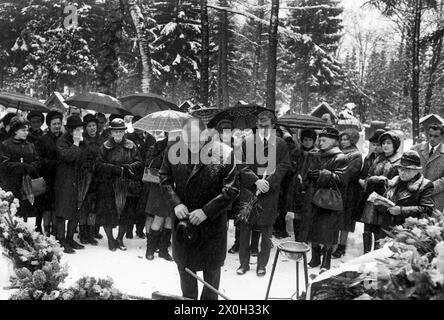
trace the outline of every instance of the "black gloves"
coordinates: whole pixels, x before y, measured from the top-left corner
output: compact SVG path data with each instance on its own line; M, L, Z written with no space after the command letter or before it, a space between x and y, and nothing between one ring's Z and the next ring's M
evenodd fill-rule
M320 175L320 171L318 170L310 170L309 172L308 170L307 177L308 179L313 181L317 181L318 180Z

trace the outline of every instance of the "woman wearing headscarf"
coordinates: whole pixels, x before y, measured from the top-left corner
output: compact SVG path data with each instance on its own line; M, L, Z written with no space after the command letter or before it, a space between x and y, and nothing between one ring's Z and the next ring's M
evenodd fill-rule
M382 153L376 157L368 172L364 185L365 190L364 199L368 199L369 195L374 192L380 195L384 195L386 191L387 181L395 177L398 173L396 167L400 163L401 155L397 153L402 141L400 139L393 131L388 131L380 135L379 139L382 149ZM367 201L365 204L363 212L360 221L365 223L364 228L363 241L364 239L364 253L370 252L373 244L372 234L374 238L374 247L375 249L379 247L377 240L385 237L385 233L381 230L381 220L378 213L375 209L373 204Z
M342 152L346 155L347 167L347 184L344 195L344 209L340 216L339 228L340 230L340 236L339 243L335 252L331 255L335 258L339 258L346 254L346 245L349 232L354 232L355 228L357 207L359 206L361 190L359 183L359 179L363 161L362 155L356 146L359 140L359 132L355 129L350 128L343 131L340 135L340 145Z
M63 116L59 111L50 111L46 117L46 122L48 129L45 134L41 137L35 145L42 164L40 172L46 183L48 190L41 198L41 208L43 215L44 232L48 236L51 234L55 235L56 223L54 214L55 212L55 179L58 162L56 143L58 139L62 134L61 130L62 126Z
M109 126L111 137L107 139L101 147L97 165L97 173L104 179L98 184L96 211L96 224L103 226L108 239L108 246L111 251L115 251L118 249L125 251L126 248L123 242L123 238L128 228L129 222L134 219L136 200L134 197L129 197L129 188L131 182L137 180L143 167L138 149L136 145L125 137L126 126L123 119L115 118ZM112 229L119 226L117 240L113 237Z
M22 194L23 176L28 175L32 178L40 177L38 171L41 165L40 160L33 144L27 140L30 125L26 119L19 117L14 117L10 122L10 137L1 144L0 151L1 158L0 177L0 184L3 190L12 192L15 198L20 199L20 206L18 209L17 215L26 221L28 217L35 215L35 207L27 200L22 200Z
M312 243L312 257L309 266L313 268L321 265L321 271L330 269L332 249L335 244L337 244L340 224L340 211L318 206L316 201L318 196L316 192L322 192L329 190L339 191L340 196L344 199L345 189L347 185L347 158L339 148L339 132L337 129L328 127L323 129L319 136L319 162L314 162L313 165L307 173L307 177L314 191L311 204L311 209L312 219L308 234L308 241ZM338 203L331 203L331 206L339 207ZM322 264L321 263L321 252L323 253ZM323 247L321 251L321 244Z
M97 186L101 178L95 173L96 163L98 159L101 145L106 141L102 136L98 135L97 130L98 120L93 114L86 114L83 120L84 126L83 139L83 143L82 147L83 151L83 163L81 167L83 178L81 188L81 197L84 197L80 211L79 230L79 239L81 244L90 244L95 246L99 243L95 239L95 215L97 192Z

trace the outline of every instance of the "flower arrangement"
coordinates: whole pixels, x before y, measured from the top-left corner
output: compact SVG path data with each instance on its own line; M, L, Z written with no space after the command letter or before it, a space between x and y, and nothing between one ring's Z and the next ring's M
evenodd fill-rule
M30 229L21 218L16 216L19 201L13 197L12 192L6 192L0 188L0 244L5 248L6 254L13 262L15 274L10 280L11 284L10 289L19 289L9 299L14 300L120 300L129 298L113 287L113 281L109 279L104 280L86 277L79 279L74 286L66 289L62 288L62 284L68 275L68 268L60 264L62 253L60 245L53 237L49 238Z

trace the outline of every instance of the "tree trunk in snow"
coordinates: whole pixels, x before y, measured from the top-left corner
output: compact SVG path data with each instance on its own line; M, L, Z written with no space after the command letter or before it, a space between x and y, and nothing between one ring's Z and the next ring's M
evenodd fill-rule
M201 22L202 44L200 73L201 79L201 94L200 101L206 108L209 104L209 35L208 12L208 4L207 0L200 0L201 6Z
M228 80L228 15L226 11L219 11L220 18L219 31L219 41L218 64L218 71L217 94L217 106L221 109L225 109L229 107ZM220 0L220 5L224 7L228 6L227 0Z
M142 65L142 69L141 86L142 92L147 93L151 91L152 72L151 59L147 33L145 21L140 8L136 0L127 0L127 4L135 28L138 41L140 56Z
M259 75L259 71L261 62L262 54L262 43L263 23L257 23L257 27L256 40L257 46L255 51L253 69L253 87L251 91L251 95L250 100L254 103L258 99ZM258 5L260 8L258 14L258 18L263 19L264 17L264 10L262 7L264 4L264 0L258 0Z
M413 143L415 144L418 142L420 130L419 129L419 107L420 73L420 33L423 4L422 5L422 0L417 0L415 4L414 20L412 34L412 63L411 67L412 75L411 94L412 112L412 123Z
M275 110L276 104L276 83L277 61L278 28L279 0L272 0L271 14L270 18L269 35L268 61L267 64L268 65L266 86L266 107L272 110Z
M429 69L428 80L425 96L425 103L424 116L430 114L432 109L431 101L433 96L433 91L435 86L437 71L442 59L443 37L433 40L432 45L432 57L430 63Z

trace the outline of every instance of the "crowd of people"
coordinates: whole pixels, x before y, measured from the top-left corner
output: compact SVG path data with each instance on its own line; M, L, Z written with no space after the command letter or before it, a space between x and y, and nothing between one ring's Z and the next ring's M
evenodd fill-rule
M83 117L73 112L66 116L56 111L51 111L45 116L38 112L30 112L25 118L12 114L5 114L0 132L0 186L21 199L18 215L24 218L36 217L36 231L56 236L66 253L73 253L89 245L98 246L101 226L107 237L109 251L126 250L124 237L132 239L134 226L138 237L147 239L146 259L153 260L157 251L160 258L177 262L183 296L197 299L197 282L186 270L203 271L205 281L215 288L219 287L221 268L228 253L238 253L240 265L236 272L241 276L250 270L250 255L257 255L256 276L265 276L272 246L272 237L287 238L286 217L290 214L293 219L294 241L312 244L310 268L330 269L331 259L345 256L348 234L355 231L356 222L364 223L363 244L364 254L378 247L378 240L386 236L384 230L402 223L408 217L431 215L444 208L444 126L432 125L428 130L428 140L403 153L399 151L402 139L393 131L377 130L369 140L369 153L365 156L358 150L359 131L351 128L340 131L330 125L322 130L304 129L299 132L277 126L274 113L266 111L258 115L256 128L247 136L225 135L236 127L228 120L222 120L214 130L208 130L203 121L186 121L178 139L171 139L168 132L148 133L137 129L128 134L124 119L116 115L88 114ZM24 176L34 179L42 177L48 190L30 203L24 195ZM208 163L175 163L169 155L173 153L177 156L184 152L189 156L201 153L206 145L210 156L224 160ZM260 160L257 151L250 162L247 144L273 156L274 168L268 172L269 164ZM229 218L235 219L235 242L228 251L227 232ZM393 202L395 206L386 206L368 200L375 193ZM217 299L217 294L205 286L201 299ZM190 138L193 131L208 132L207 138L196 141ZM172 243L173 257L168 252ZM214 136L222 137L215 143ZM117 238L112 232L117 227ZM185 148L174 147L178 143ZM79 243L74 237L77 231ZM45 121L47 128L42 130Z

